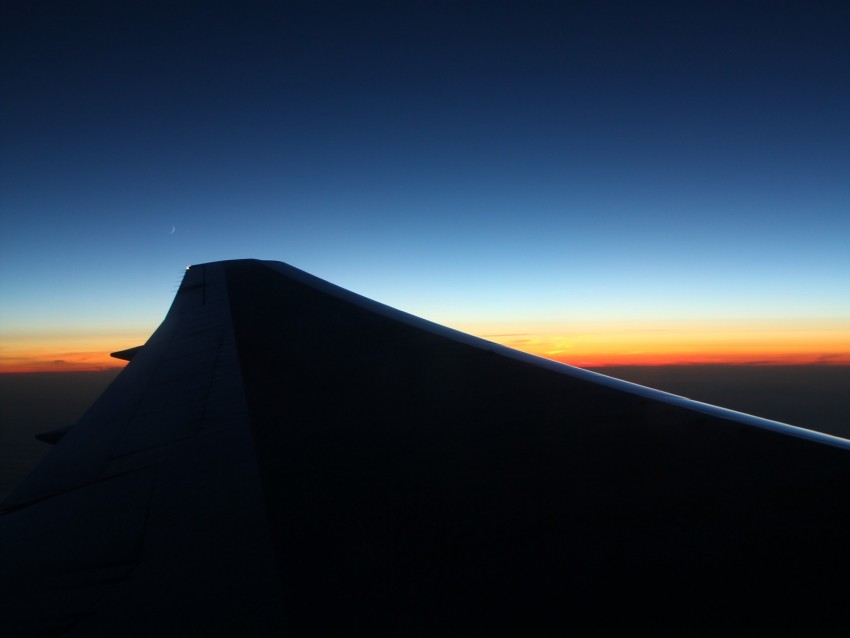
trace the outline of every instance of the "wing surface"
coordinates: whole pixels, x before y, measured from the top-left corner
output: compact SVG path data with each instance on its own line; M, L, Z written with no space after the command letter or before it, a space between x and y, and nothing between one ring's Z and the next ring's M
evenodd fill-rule
M845 592L829 582L850 567L846 540L850 527L850 445L848 441L702 404L526 355L393 310L280 263L240 259L191 267L165 320L102 396L3 505L0 527L0 622L22 635L435 635L598 634L644 628L661 633L751 633L756 629L838 630Z

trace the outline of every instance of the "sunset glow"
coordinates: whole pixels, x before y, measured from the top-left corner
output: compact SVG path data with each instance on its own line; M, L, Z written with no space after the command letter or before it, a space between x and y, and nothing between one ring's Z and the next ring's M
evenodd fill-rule
M850 323L836 320L808 321L760 322L752 321L681 321L593 322L512 324L504 323L454 324L455 328L508 347L579 367L596 367L630 365L719 364L764 365L850 365ZM142 344L149 335L117 334L104 336L82 335L58 335L6 338L0 341L0 372L90 371L124 366L124 362L111 358L108 353Z
M567 324L537 324L532 327L505 324L458 327L505 346L580 367L631 365L710 364L811 365L850 365L850 322L825 321L775 322L737 321L715 322L680 321L620 323L608 322Z
M16 338L5 336L0 340L0 373L92 371L124 367L126 362L110 357L109 353L144 343L148 336L120 335L112 335L101 337L89 335L36 335Z

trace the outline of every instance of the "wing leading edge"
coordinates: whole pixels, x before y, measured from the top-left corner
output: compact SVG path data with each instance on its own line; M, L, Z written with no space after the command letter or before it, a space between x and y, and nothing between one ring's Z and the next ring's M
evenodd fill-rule
M845 592L828 578L848 571L850 469L847 441L705 405L525 355L388 308L277 262L238 260L191 267L164 322L95 404L5 503L0 523L0 619L21 634L113 635L192 634L390 635L600 633L642 627L666 633L749 633L756 628L838 629Z

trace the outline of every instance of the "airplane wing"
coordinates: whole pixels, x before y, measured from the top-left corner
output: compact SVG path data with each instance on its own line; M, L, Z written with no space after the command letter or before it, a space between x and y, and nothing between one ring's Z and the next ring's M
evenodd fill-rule
M706 405L527 355L414 317L353 294L282 263L240 259L189 268L166 319L144 346L120 354L131 362L75 426L51 433L55 448L5 502L0 517L0 625L7 635L115 636L128 635L456 636L600 634L641 629L664 634L734 634L796 629L823 634L844 629L845 579L850 567L850 441Z

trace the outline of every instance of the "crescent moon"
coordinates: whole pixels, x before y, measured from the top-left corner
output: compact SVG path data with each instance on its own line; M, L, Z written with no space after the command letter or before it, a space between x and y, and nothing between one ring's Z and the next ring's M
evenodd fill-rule
M175 226L172 226L172 230L171 228L170 234L174 234L175 230L176 230Z

